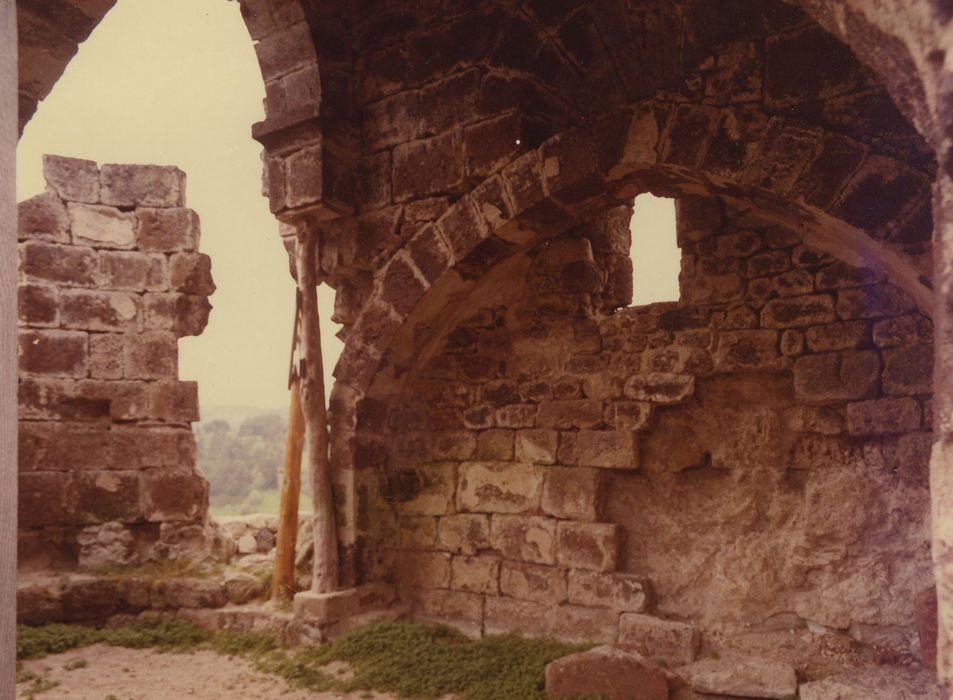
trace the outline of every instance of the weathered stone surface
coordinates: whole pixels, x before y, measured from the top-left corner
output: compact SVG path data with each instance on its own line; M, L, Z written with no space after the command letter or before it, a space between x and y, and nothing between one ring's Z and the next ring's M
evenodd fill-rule
M563 464L612 469L638 469L637 435L630 431L584 431L562 433L558 455L559 462Z
M875 667L871 666L840 673L828 678L801 684L798 690L798 697L802 700L829 700L833 698L840 700L938 700L942 697L933 673L893 667Z
M833 321L835 317L833 299L827 295L809 295L804 296L773 300L768 302L762 311L761 321L763 326L767 328L784 328L809 326Z
M552 467L546 470L543 485L541 504L543 512L554 517L589 521L598 520L600 505L600 475L598 469Z
M456 465L452 463L437 463L437 464L420 467L412 471L401 472L397 475L398 507L401 512L428 515L442 515L448 512L456 490Z
M124 374L125 378L150 379L174 378L177 373L178 346L176 338L173 334L159 331L151 331L130 337L124 345L123 352L123 360Z
M794 668L787 664L764 659L747 658L743 659L708 659L696 662L678 671L695 690L704 693L729 695L752 698L769 698L782 699L794 696L797 691L797 680Z
M515 440L515 456L518 461L539 464L555 464L558 439L558 433L554 430L525 430L516 431Z
M43 240L58 243L70 243L70 220L65 205L54 192L47 191L18 204L18 239L22 241L30 239Z
M594 642L608 643L614 640L616 629L616 615L609 611L566 605L556 606L504 597L486 597L484 621L486 632L492 634L514 631L519 631L537 636L546 636L573 643Z
M490 523L490 542L492 548L499 551L505 558L544 564L556 564L556 520L535 516L503 515L492 515Z
M453 557L451 561L451 573L450 588L478 593L497 594L500 588L500 558L492 556L468 556L462 555Z
M919 405L913 398L887 398L848 404L847 409L847 421L848 431L853 435L871 435L891 433L903 433L919 429L921 422L921 411Z
M549 401L540 402L536 423L538 427L545 428L568 429L572 428L587 429L595 427L602 421L602 403L596 400L584 399L570 399L572 400Z
M529 465L500 462L468 462L461 465L459 488L457 494L457 505L461 510L473 512L498 513L520 513L534 511L539 507L542 491L543 473L540 468Z
M489 516L480 514L455 514L445 516L439 519L437 534L437 547L452 552L473 555L479 550L490 548L490 531Z
M98 259L94 250L90 248L54 245L38 242L28 242L20 247L20 271L29 278L49 282L60 283L64 285L90 287L95 286L98 269Z
M499 592L514 598L553 605L557 605L567 600L567 587L566 570L550 566L519 562L504 561L499 573Z
M104 567L121 567L136 563L137 557L134 538L132 534L122 523L114 522L109 522L102 525L86 527L77 534L77 542L80 546L79 563L80 568L92 570Z
M101 167L101 201L106 205L125 207L137 206L150 207L181 207L185 205L185 174L177 168L169 166L141 165L116 165L108 164Z
M776 330L738 330L721 332L718 336L718 343L715 355L715 363L720 371L733 371L747 369L761 369L778 367L782 360L779 353L779 336Z
M99 254L100 270L100 284L108 289L139 291L163 291L169 288L169 275L165 256L157 254L145 254L137 252L105 251Z
M925 669L936 673L937 667L938 632L937 601L937 592L935 588L929 588L917 594L915 598L915 616L920 644L920 657Z
M81 377L86 376L89 361L88 352L87 334L79 332L50 330L22 331L18 334L18 358L21 372L50 376Z
M634 375L627 380L625 386L625 396L632 399L656 403L667 404L680 402L693 393L694 389L694 377L687 375L683 375L664 373L653 373L645 375Z
M560 521L557 528L556 559L559 564L566 567L607 572L615 570L621 542L621 529L618 525L599 523L577 523L569 521Z
M933 373L934 349L932 344L918 344L884 351L883 389L886 394L896 396L931 393L933 389Z
M794 380L797 397L808 403L820 403L832 401L854 400L868 398L876 392L879 383L880 361L878 354L872 351L857 351L853 352L830 353L803 357L797 360L794 367Z
M132 213L121 211L113 207L70 203L68 209L72 233L75 241L97 247L112 248L131 248L135 241L136 216Z
M198 249L200 234L199 217L193 210L182 208L140 208L137 212L138 221L137 236L138 248L143 251L169 252L182 251L194 251Z
M59 198L66 201L94 204L100 202L100 172L97 164L91 161L52 155L43 155L43 175L46 182Z
M608 700L667 700L669 696L668 682L665 672L649 663L639 654L607 646L604 646L558 659L547 665L545 672L545 689L550 698L570 698L581 696L597 695Z
M693 663L697 653L699 640L697 632L692 625L634 613L623 613L619 619L619 644L625 647L631 647L648 658L658 659L677 664Z
M140 311L141 300L135 295L127 293L86 290L64 290L61 294L61 317L63 326L67 328L103 332L107 331L132 332L141 328Z
M646 608L648 601L648 593L645 581L638 577L626 574L607 574L579 569L569 571L568 586L569 602L590 607L605 607L624 612L641 612Z
M401 586L428 588L450 588L451 572L450 566L451 555L441 552L429 552L410 550L398 553L395 568L398 581Z

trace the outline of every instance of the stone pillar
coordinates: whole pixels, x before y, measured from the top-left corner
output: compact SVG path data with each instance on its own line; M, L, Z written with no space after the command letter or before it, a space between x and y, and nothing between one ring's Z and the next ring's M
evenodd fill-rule
M0 0L0 330L0 446L0 698L14 698L15 616L17 497L16 423L17 354L15 345L16 323L16 285L17 263L16 237L15 158L17 138L17 61L16 8L13 0Z

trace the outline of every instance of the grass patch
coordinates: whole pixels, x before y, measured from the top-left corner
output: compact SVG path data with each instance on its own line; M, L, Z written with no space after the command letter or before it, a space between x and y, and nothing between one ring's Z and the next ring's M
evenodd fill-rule
M293 685L313 691L390 691L402 697L432 700L451 693L463 700L547 700L543 687L544 666L556 658L588 648L544 639L525 638L514 634L491 636L475 641L450 628L411 622L389 622L358 629L325 646L295 650L283 649L272 635L225 632L212 633L180 620L145 616L133 623L116 629L99 630L69 625L50 625L38 628L18 627L18 659L35 658L94 643L137 648L155 648L163 651L182 652L202 648L251 660L260 671L279 676ZM326 667L333 662L345 662L354 673L345 679Z
M187 559L172 559L149 563L139 566L106 566L97 568L94 572L97 577L115 579L133 577L152 580L159 580L177 578L200 578L220 574L222 570L221 564L210 568Z

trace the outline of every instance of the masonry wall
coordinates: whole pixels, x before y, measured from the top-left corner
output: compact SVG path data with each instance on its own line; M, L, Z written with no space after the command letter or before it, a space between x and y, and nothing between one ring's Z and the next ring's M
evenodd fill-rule
M905 649L915 646L914 597L930 585L928 463L931 440L932 323L876 269L855 268L804 245L796 234L714 199L684 199L679 202L680 302L630 309L629 208L619 208L492 271L467 302L467 318L450 325L410 377L378 377L373 404L361 416L366 435L387 431L388 497L366 515L394 548L389 554L403 594L422 616L450 620L476 631L518 630L582 640L643 639L647 614L692 624L706 632L816 624L851 632L856 638ZM358 446L356 462L374 463L374 442Z
M208 510L208 484L196 467L195 443L189 424L199 418L196 383L178 381L177 339L203 331L211 307L207 298L214 290L208 257L199 253L199 218L185 203L185 174L173 167L98 164L48 155L43 159L47 191L19 204L19 565L21 569L136 564L156 557L173 556L200 535Z

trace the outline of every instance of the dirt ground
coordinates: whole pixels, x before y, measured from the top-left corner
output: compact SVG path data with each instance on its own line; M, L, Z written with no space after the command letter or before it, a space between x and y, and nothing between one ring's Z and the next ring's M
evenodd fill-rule
M60 684L35 696L39 700L163 700L191 697L201 700L236 700L243 697L263 700L397 700L393 695L373 692L339 693L335 692L313 693L290 687L284 680L259 672L246 660L223 656L211 651L200 651L188 654L175 654L100 645L95 645L24 662L24 667L40 677ZM18 697L26 697L30 682L18 684Z

